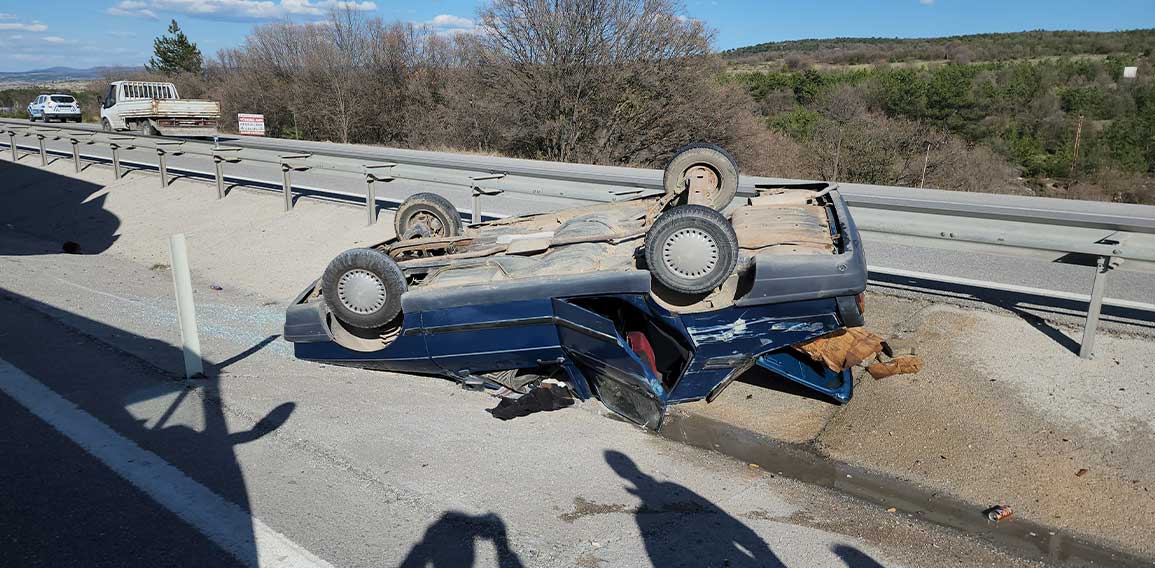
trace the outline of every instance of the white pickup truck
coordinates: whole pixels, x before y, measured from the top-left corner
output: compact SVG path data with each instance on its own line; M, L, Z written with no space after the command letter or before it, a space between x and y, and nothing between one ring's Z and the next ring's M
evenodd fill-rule
M182 136L214 136L217 132L217 123L220 116L220 105L217 101L186 99L180 99L175 85L166 82L117 81L111 83L106 96L101 99L101 120L103 128L108 131L131 130L147 135Z

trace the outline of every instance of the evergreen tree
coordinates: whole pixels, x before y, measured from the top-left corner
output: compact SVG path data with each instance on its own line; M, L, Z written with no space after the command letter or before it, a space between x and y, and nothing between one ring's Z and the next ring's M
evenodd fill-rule
M190 42L174 19L168 28L168 34L154 39L154 55L148 63L147 68L150 72L159 73L171 76L183 72L187 72L199 75L203 72L203 56L195 43Z

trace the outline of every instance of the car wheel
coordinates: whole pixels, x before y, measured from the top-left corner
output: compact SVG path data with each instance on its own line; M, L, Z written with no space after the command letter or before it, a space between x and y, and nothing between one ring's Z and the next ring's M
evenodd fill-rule
M738 165L732 155L717 145L698 143L680 148L667 165L664 172L664 187L667 193L677 193L685 191L688 180L687 203L706 205L721 212L735 197L738 185Z
M689 294L699 294L709 292L721 285L735 269L738 257L738 244L736 235L730 222L718 211L702 205L682 205L662 213L646 234L645 247L645 259L651 274L664 286L674 291Z
M101 126L103 131L107 131L110 132L113 130L112 128L109 120L105 118L101 120Z
M402 239L416 238L421 236L436 237L450 237L462 235L463 227L459 212L446 198L433 193L417 193L407 198L398 208L394 221L397 236Z
M375 249L361 248L346 250L331 261L322 276L322 292L327 304L341 322L366 331L381 328L393 320L401 310L401 296L407 289L404 276L399 266L385 253Z

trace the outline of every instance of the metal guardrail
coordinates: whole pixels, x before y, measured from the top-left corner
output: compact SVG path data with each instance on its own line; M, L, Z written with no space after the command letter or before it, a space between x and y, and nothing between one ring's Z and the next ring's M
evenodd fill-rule
M280 187L286 212L292 208L294 190L293 173L314 170L357 176L366 184L366 197L333 189L308 188L308 193L338 195L344 200L364 200L369 224L376 222L376 184L402 180L459 187L472 193L471 222L481 222L481 197L510 193L556 197L595 202L615 201L662 193L662 175L656 170L571 164L484 156L343 145L338 151L331 144L273 139L244 139L229 147L208 142L102 132L80 127L36 127L20 122L0 121L0 132L6 132L14 161L20 158L17 137L36 138L42 166L48 164L45 140L69 140L76 172L81 170L83 161L103 162L105 158L80 154L80 145L108 145L114 178L122 177L121 150L154 149L162 187L169 184L168 156L202 156L212 161L214 172L182 171L216 179L218 198L223 198L225 180L255 181L226 175L225 165L249 162L277 166L282 172ZM1155 264L1155 207L852 184L840 184L840 192L854 210L861 231L1013 250L1049 251L1088 257L1095 269L1080 354L1084 358L1091 356L1108 272L1126 261ZM1071 301L1069 293L966 279L964 284ZM798 181L744 176L739 193L751 196L758 187ZM1155 305L1107 299L1106 303L1155 313ZM919 273L920 278L958 284L962 279ZM875 273L912 274L873 266ZM1135 243L1136 235L1147 240ZM260 185L274 184L261 179Z

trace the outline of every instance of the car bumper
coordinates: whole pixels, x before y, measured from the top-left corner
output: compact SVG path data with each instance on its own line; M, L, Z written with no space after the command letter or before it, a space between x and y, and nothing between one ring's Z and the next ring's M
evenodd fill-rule
M305 301L314 291L317 283L315 282L294 299L287 311L283 334L285 340L294 343L311 343L332 341L333 337L326 323L327 309L324 302L309 302Z
M79 119L83 116L80 112L66 112L62 113L58 112L47 112L42 113L43 118L60 119Z

